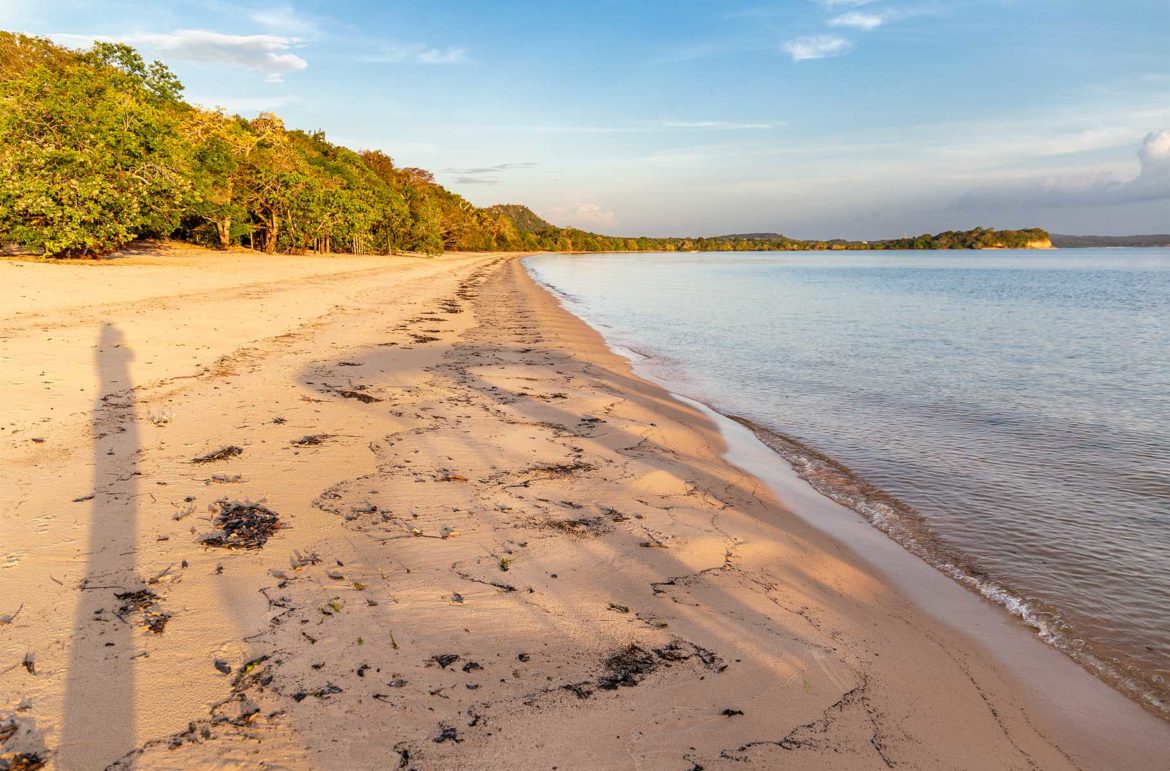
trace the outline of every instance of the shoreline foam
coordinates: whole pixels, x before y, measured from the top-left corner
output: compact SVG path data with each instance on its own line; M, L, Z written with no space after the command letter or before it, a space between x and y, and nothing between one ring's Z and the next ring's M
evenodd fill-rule
M780 432L680 393L672 392L675 397L691 403L713 416L741 425L788 466L796 476L818 494L855 513L911 556L920 560L959 586L988 601L1044 642L1131 702L1163 720L1170 718L1170 706L1150 684L1133 673L1124 671L1096 656L1090 648L1073 646L1073 638L1062 634L1046 621L1044 614L1054 612L1037 608L1035 602L1024 599L1009 587L988 577L961 554L933 534L927 518L909 505L870 483L834 458ZM606 339L611 349L630 360L632 366L646 377L656 380L652 367L645 366L655 360L653 354L634 348L625 339L619 344ZM584 308L581 299L562 289L545 283L530 273L532 280L554 296L571 313L571 306ZM592 326L586 314L577 316ZM596 329L605 337L600 324Z
M1145 674L1112 662L1081 638L1062 619L1059 611L1036 599L1030 599L1000 579L993 578L964 553L933 533L928 516L870 482L836 459L783 432L697 399L702 407L745 426L794 469L795 473L816 491L856 513L910 553L969 590L985 598L1035 632L1037 637L1081 665L1084 669L1162 719L1170 719L1170 704L1165 691ZM578 313L586 323L592 323L583 299L532 276L535 281ZM611 348L624 355L635 354L641 361L631 359L636 367L659 360L653 354L636 348L625 338L620 343L610 342ZM669 378L661 379L651 363L644 375L674 389ZM594 324L601 332L607 325ZM676 397L693 398L676 392Z

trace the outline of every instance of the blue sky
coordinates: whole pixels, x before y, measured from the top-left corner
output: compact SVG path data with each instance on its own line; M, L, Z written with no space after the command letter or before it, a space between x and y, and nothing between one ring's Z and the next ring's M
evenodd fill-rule
M1060 233L1170 232L1170 4L1163 0L793 0L778 2L700 0L477 0L234 2L0 0L0 26L82 47L95 37L125 40L169 64L184 80L189 100L249 115L272 109L294 127L325 130L333 140L357 148L382 148L402 164L432 169L439 181L477 203L523 202L555 223L626 235L684 235L774 230L800 237L882 237L952 228L1041 226Z

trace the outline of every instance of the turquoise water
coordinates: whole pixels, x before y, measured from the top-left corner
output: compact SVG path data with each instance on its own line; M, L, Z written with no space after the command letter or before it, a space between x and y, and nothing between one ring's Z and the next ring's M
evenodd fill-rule
M535 256L526 263L536 278L563 295L567 307L604 332L611 343L643 354L642 366L675 391L702 400L725 414L746 419L819 490L850 506L915 553L1020 617L1046 639L1156 711L1170 713L1170 338L1170 249L1103 249L1070 251L745 253Z

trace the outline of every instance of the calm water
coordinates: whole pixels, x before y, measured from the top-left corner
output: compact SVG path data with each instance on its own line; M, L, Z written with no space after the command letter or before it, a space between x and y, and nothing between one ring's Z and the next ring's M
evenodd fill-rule
M820 490L846 503L921 556L1032 624L1041 636L1164 715L1170 714L1170 340L1170 249L1112 249L1053 252L864 252L536 256L527 263L536 277L564 295L569 308L600 328L612 342L650 357L642 365L673 389L755 423L762 438L784 455Z

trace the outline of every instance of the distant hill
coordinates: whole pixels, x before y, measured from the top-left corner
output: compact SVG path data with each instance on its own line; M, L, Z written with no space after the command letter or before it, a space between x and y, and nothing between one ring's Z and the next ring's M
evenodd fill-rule
M556 230L555 226L540 217L525 205L517 204L499 204L487 207L487 211L510 218L517 230L523 233L538 234L549 231Z
M1057 248L1128 247L1170 247L1170 234L1135 235L1125 236L1102 236L1051 234L1052 245Z

